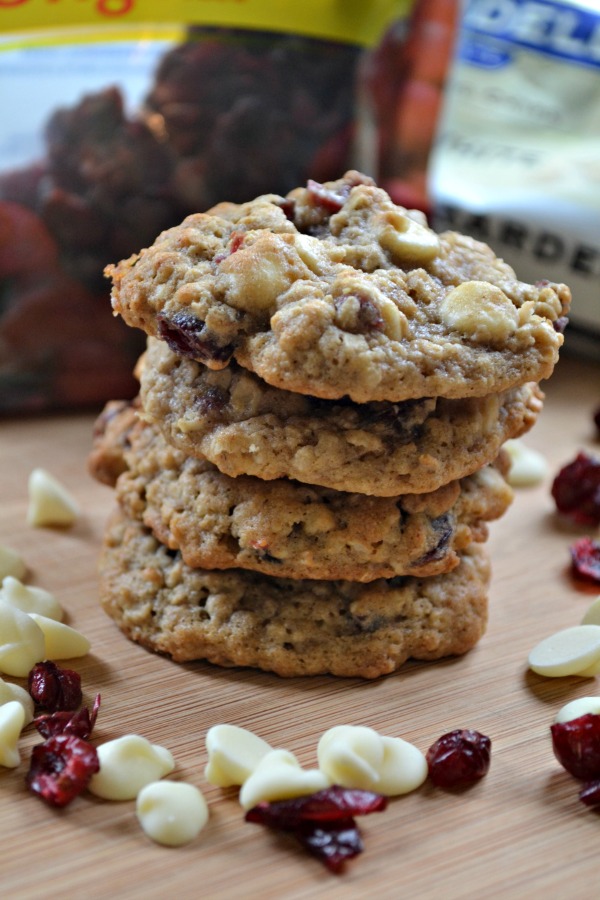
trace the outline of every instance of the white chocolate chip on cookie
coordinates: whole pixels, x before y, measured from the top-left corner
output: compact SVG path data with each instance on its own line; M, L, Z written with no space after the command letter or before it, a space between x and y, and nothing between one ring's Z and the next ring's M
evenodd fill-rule
M377 224L377 235L380 246L389 253L398 264L405 263L421 264L430 261L438 254L440 245L437 235L431 230L398 210L389 210L381 215L380 220Z
M441 301L439 311L441 320L447 327L464 335L479 343L501 346L518 329L518 310L501 289L486 282L470 281L459 285L448 292Z

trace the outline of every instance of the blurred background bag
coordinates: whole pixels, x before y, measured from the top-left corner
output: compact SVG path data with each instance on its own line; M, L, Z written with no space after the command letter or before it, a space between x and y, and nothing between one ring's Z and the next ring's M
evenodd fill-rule
M143 345L142 336L112 316L103 267L150 244L160 231L223 200L241 202L265 192L284 193L311 178L320 181L337 178L350 166L363 163L377 176L388 117L403 76L403 49L411 0L305 0L299 5L283 0L247 0L242 4L193 4L193 20L185 0L97 0L83 4L77 0L2 0L0 7L0 99L3 126L0 136L0 414L100 405L107 397L130 397L137 390L131 372Z
M543 278L570 285L573 302L564 348L600 359L600 7L597 0L472 0L464 4L435 143L428 163L428 188L434 228L460 230L486 242L515 269L520 279L533 282Z

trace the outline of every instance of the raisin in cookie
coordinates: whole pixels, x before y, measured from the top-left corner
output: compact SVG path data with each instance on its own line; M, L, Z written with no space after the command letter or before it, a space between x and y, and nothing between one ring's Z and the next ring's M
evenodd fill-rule
M422 214L395 206L387 194L359 173L351 172L338 181L294 190L285 198L267 194L243 205L221 204L206 213L189 216L181 225L162 233L152 246L106 270L113 280L112 307L129 323L165 340L178 354L194 358L217 370L232 358L273 386L330 400L349 396L354 402L397 401L432 396L455 398L486 395L550 376L564 338L554 327L567 313L571 298L567 286L542 282L532 286L518 281L512 269L483 244L451 231L438 236L426 225Z
M222 572L189 568L178 553L163 547L141 523L116 512L107 528L100 564L100 596L103 607L129 638L152 650L170 655L177 662L205 659L220 666L252 666L287 677L330 673L339 676L373 678L395 671L409 658L428 660L465 653L475 645L486 628L489 561L482 549L473 546L462 554L460 566L447 575L424 579L408 578L375 581L367 586L345 581L297 581L274 578L241 570Z
M446 483L469 474L495 459L504 440L522 435L533 426L542 407L542 394L533 382L500 394L460 400L428 399L391 403L356 404L350 401L329 401L274 388L232 361L227 368L216 372L197 362L177 356L164 342L150 338L147 352L137 366L145 418L161 430L167 440L188 454L207 458L232 478L245 473L267 480L285 477L334 489L384 496L432 491Z
M487 521L501 517L512 499L512 492L497 468L490 466L460 482L453 482L431 493L388 498L372 497L318 488L283 479L268 483L246 475L234 479L219 472L209 461L192 458L170 447L158 431L141 423L131 431L127 409L122 418L131 445L124 453L125 470L115 484L118 501L126 513L143 521L161 543L180 551L187 565L209 569L244 568L280 577L352 580L362 582L399 575L431 576L452 570L459 563L458 552L473 542L487 539ZM116 447L123 446L111 427L105 442L110 459ZM101 448L96 446L95 459L101 459Z

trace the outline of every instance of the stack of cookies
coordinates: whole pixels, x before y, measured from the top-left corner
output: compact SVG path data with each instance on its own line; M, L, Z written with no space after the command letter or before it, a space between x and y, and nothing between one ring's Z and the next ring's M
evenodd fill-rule
M538 382L552 373L571 296L564 284L524 284L487 246L455 233L434 234L420 213L399 208L368 177L350 171L338 181L299 188L285 197L267 195L242 205L223 203L160 235L153 246L107 270L113 279L113 307L127 322L148 332L148 347L137 368L141 394L133 404L112 402L100 417L89 467L98 479L115 486L118 504L107 529L100 567L102 605L131 639L180 661L202 659L221 665L253 666L285 676L325 673L372 678L391 672L409 658L429 660L468 651L485 631L490 564L483 548L488 522L505 513L512 496L504 477L503 442L528 431L542 407Z

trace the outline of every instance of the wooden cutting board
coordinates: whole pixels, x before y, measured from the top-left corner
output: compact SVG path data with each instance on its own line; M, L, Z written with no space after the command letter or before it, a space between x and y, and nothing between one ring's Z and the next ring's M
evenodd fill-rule
M204 791L212 813L207 827L193 843L173 850L153 844L138 827L133 802L110 803L85 794L64 810L53 810L27 792L24 782L30 748L38 741L30 729L21 737L22 763L16 770L0 769L0 894L10 900L54 896L62 898L230 898L365 897L597 897L600 818L578 801L578 783L560 768L552 754L548 728L556 711L570 699L600 692L597 679L544 679L527 671L527 653L544 635L577 623L600 588L576 585L569 574L569 546L576 534L557 521L549 491L552 475L583 446L600 451L591 415L600 402L600 368L565 357L547 387L546 409L526 442L546 455L551 472L542 486L520 490L508 514L491 528L492 581L489 630L476 649L462 658L431 664L408 663L399 673L373 682L325 677L288 680L250 670L225 670L201 663L180 666L129 643L97 605L96 564L104 523L114 500L109 489L95 483L85 472L94 416L80 414L0 423L0 542L18 549L30 566L29 581L52 591L68 612L68 621L92 640L92 653L73 664L81 674L87 700L102 693L102 707L95 734L98 743L133 731L169 748L178 762L173 778L191 781ZM293 841L244 822L235 792L211 788L203 779L205 730L222 721L252 729L274 745L294 751L304 766L316 765L316 744L323 731L334 724L363 724L413 742L424 751L442 733L460 727L473 727L492 737L492 765L487 777L469 790L454 795L428 786L391 802L386 812L361 819L366 851L336 877L295 847ZM31 528L25 524L28 474L34 466L44 466L73 491L84 512L72 529Z

